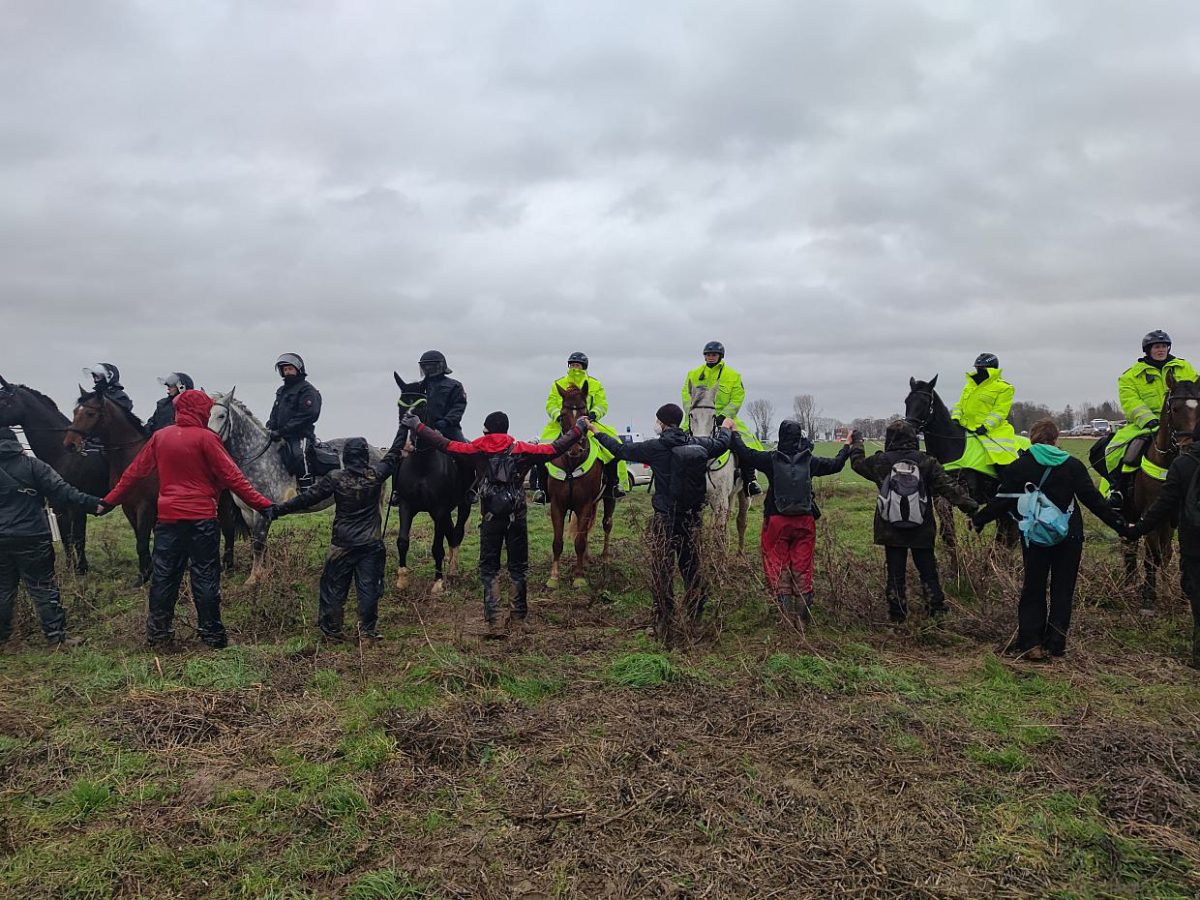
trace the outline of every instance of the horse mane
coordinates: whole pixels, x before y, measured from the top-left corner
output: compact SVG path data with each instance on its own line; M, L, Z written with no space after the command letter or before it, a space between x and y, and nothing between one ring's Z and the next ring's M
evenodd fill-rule
M229 398L227 394L218 393L212 398L215 400L219 397L222 404L231 405L243 416L250 420L250 422L263 431L268 431L265 425L238 397Z
M144 433L145 426L141 419L136 416L132 411L114 402L113 405L123 413L127 423L140 432ZM101 393L96 391L86 392L79 398L79 404L98 396L105 399Z
M22 389L27 392L42 405L60 415L62 414L57 405L53 399L39 391L25 384L16 384L15 387Z

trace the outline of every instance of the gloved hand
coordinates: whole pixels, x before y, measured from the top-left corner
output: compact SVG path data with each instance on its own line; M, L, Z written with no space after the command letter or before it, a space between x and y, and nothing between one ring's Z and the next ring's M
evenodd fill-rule
M91 513L97 517L106 515L114 509L114 506L100 499L95 509Z
M413 431L414 431L420 426L421 422L420 418L412 412L408 412L401 418L401 425Z
M1146 429L1153 430L1157 430L1160 425L1160 419L1153 419L1146 423Z
M981 533L984 527L984 524L978 520L978 513L969 519L969 525L972 530L977 533Z
M858 430L853 430L848 434L846 442L852 445L862 443L863 439L861 434Z
M269 522L275 521L280 515L277 505L273 504L265 509L259 511L259 514L265 518Z
M1132 541L1136 540L1141 536L1138 532L1136 523L1126 523L1120 530L1120 534L1123 540L1128 541Z
M268 431L268 435L267 436L269 441L273 442L280 439L280 435L278 431L272 429Z
M981 426L975 429L974 429L973 433L978 436L985 436L987 433L987 428Z
M577 426L586 431L590 429L594 421L585 416L579 416L576 421Z

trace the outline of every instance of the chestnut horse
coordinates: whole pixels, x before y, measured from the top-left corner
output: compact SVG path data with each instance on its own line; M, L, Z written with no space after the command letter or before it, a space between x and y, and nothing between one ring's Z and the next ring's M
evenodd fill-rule
M1165 470L1191 442L1193 432L1200 420L1200 381L1176 381L1172 374L1167 374L1168 392L1159 419L1159 426L1145 454L1145 461L1151 469ZM1158 569L1170 559L1174 527L1169 521L1145 538L1144 576L1141 591L1142 612L1151 613L1156 599ZM1136 522L1158 497L1163 483L1162 478L1151 476L1145 464L1135 474L1133 486L1121 511L1128 521ZM1136 542L1127 542L1124 547L1125 574L1131 583L1136 576L1138 547Z
M87 392L80 388L81 395L74 411L74 416L64 438L64 447L74 452L83 452L85 437L92 436L103 443L108 470L108 488L113 488L149 439L140 420L105 396L102 390ZM150 542L157 516L158 478L153 475L136 486L122 505L123 511L135 533L139 568L138 584L148 583L152 572Z
M574 541L576 556L572 586L578 588L587 587L584 569L587 553L588 536L593 525L603 489L604 464L595 458L586 472L578 471L593 453L594 436L587 434L563 454L551 460L547 487L553 531L551 574L546 584L550 588L557 588L559 580L559 562L564 546L564 527L568 514L573 514ZM581 386L557 387L563 403L559 416L561 434L566 434L574 428L578 418L588 413L587 382ZM603 520L604 544L601 559L610 559L609 545L615 499L610 496L603 498Z

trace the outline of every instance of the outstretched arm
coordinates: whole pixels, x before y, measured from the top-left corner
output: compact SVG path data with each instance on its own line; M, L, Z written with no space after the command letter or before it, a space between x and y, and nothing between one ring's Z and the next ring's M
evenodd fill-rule
M142 480L154 474L157 470L156 451L159 432L152 436L142 448L119 480L117 484L103 499L103 503L110 507L120 505L131 490Z

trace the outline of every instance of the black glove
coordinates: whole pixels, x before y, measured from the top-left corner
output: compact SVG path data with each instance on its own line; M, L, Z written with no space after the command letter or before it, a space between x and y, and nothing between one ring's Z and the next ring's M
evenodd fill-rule
M116 507L100 499L95 508L91 511L94 516L102 516L106 515Z
M1125 523L1119 532L1122 538L1127 541L1132 541L1136 540L1141 536L1136 523Z
M973 433L978 436L985 436L987 433L987 429L981 425L980 427L976 428Z
M438 419L435 423L435 429L444 434L448 427L447 421L443 419Z
M972 516L969 520L969 526L975 533L981 533L985 525L979 520L977 516Z
M259 511L259 514L265 518L268 522L272 522L279 518L281 514L277 505L273 504L265 509Z
M1160 424L1160 420L1156 419L1152 419L1146 424L1145 428L1149 430L1157 430Z
M590 423L596 421L593 419L589 419L589 417L585 415L586 416L579 416L576 421L576 425L583 431L587 432Z
M400 423L404 427L415 432L422 422L419 417L410 411L402 417Z
M268 441L272 442L278 440L281 436L278 431L274 430L269 430L267 435Z

